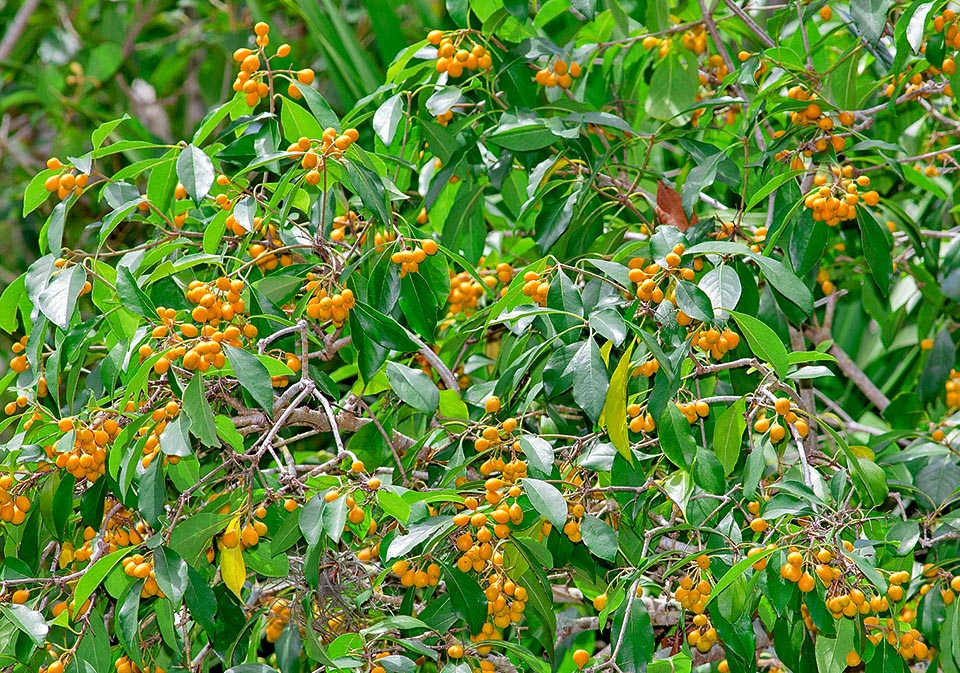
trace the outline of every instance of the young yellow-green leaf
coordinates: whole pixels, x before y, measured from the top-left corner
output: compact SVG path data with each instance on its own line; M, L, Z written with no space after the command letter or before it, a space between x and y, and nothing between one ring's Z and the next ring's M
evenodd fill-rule
M603 416L610 439L619 453L632 465L633 457L630 448L626 408L627 392L627 387L632 371L630 359L634 343L631 343L612 374L603 409Z
M239 598L246 578L246 568L242 553L241 545L237 544L233 549L221 545L220 554L220 564L221 576L226 586ZM240 537L240 520L238 516L227 526L227 532L234 531Z
M781 340L771 328L756 318L737 312L730 311L733 317L742 331L753 354L761 360L770 364L780 378L786 378L789 363L788 354Z

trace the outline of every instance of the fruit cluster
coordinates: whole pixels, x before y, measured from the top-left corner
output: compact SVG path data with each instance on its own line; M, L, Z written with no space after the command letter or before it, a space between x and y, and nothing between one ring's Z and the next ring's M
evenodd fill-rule
M26 495L22 494L17 495L10 492L15 485L13 477L8 474L0 476L0 520L18 525L22 524L25 520L26 514L31 509L31 501Z
M862 204L872 207L879 203L879 194L872 190L862 194L858 193L860 187L870 186L870 178L863 174L855 179L853 166L847 165L842 167L834 166L829 174L821 171L814 178L815 188L804 198L804 206L811 210L814 221L822 221L831 226L837 226L842 222L856 218L857 204Z
M161 436L167 425L168 421L176 418L180 411L180 404L174 400L170 400L163 406L153 410L150 418L155 423L152 427L147 425L141 426L138 430L139 437L149 434L143 446L143 456L140 463L144 469L148 468L159 452ZM164 464L175 464L179 462L179 456L172 455L166 457Z
M440 73L446 73L453 78L458 78L467 71L473 71L490 68L492 64L492 58L490 53L484 45L475 41L468 35L468 31L453 31L450 35L437 29L429 32L427 38L429 43L437 47L436 71Z
M820 286L821 291L826 297L834 293L836 289L830 278L829 272L823 268L819 268L816 278L816 281Z
M685 403L677 402L675 405L685 417L688 423L692 424L701 418L706 418L709 414L710 408L707 402L700 400L695 400Z
M19 374L24 372L31 366L27 357L24 353L28 339L26 335L13 343L11 349L15 356L9 361L9 366L12 371Z
M687 641L690 646L695 648L702 653L706 653L720 640L716 630L712 625L706 614L695 614L692 620L693 624L693 628L687 632Z
M306 308L306 313L308 317L322 322L331 321L335 328L339 328L346 322L349 312L356 304L354 293L348 287L339 292L334 292L323 287L321 281L312 273L308 273L305 289L310 296Z
M134 512L125 508L120 508L106 523L103 527L104 531L103 541L107 546L109 553L113 553L122 548L140 545L151 533L150 529L145 522L139 520ZM84 543L74 551L68 554L61 553L61 565L65 566L73 560L80 562L87 562L93 554L93 542L98 534L98 530L88 525L82 532ZM109 497L103 506L108 513L117 504Z
M680 604L683 609L691 611L696 615L704 615L706 608L706 600L712 591L712 587L704 572L710 568L710 560L708 556L702 554L696 558L696 567L692 574L681 577L679 585L674 592L674 597Z
M122 564L125 574L138 579L144 579L145 581L140 594L141 598L149 598L155 596L161 598L165 597L163 593L160 589L156 580L155 571L152 559L146 559L143 555L138 553L124 558Z
M159 666L141 668L126 655L122 655L115 662L115 669L116 673L166 673L165 669ZM51 673L48 668L48 673Z
M574 79L579 78L582 72L581 66L574 60L568 64L564 59L558 58L553 63L548 65L548 67L538 70L535 76L535 80L538 85L549 87L554 87L558 86L563 89L569 89L572 85Z
M51 157L45 162L48 170L61 170L58 174L52 175L45 180L44 187L48 192L55 193L60 200L64 200L72 194L78 196L82 194L89 181L89 175L85 173L75 173L75 169L66 167L57 157Z
M644 302L661 303L666 296L663 284L669 289L669 283L675 276L691 282L695 276L695 267L680 267L685 247L682 243L677 245L665 257L666 268L655 262L648 264L641 258L633 258L628 263L630 281L637 284L636 297ZM691 321L684 316L677 316L678 323L687 324Z
M48 457L54 460L57 467L65 470L79 480L85 479L92 483L99 479L105 472L105 463L109 446L120 430L117 418L102 418L92 424L68 418L58 420L58 429L64 433L75 432L73 449L58 454L54 445L45 446L44 449Z
M630 432L639 433L644 432L648 433L653 432L656 428L655 420L652 415L648 413L644 413L644 409L640 404L632 403L627 406L627 411ZM652 362L657 362L653 359Z
M740 341L740 335L726 327L721 331L714 327L707 328L704 324L692 336L692 344L706 355L714 360L719 361L731 350L736 349Z
M793 409L791 401L787 398L776 398L774 405L775 417L772 422L766 415L766 410L762 410L754 424L754 430L761 434L769 432L769 438L772 443L777 443L783 440L786 435L786 428L778 422L781 417L786 425L793 425L801 437L806 437L809 431L809 426L806 420L799 417Z
M345 214L336 216L333 221L333 226L330 235L331 240L337 242L343 241L349 229L354 233L358 230L362 223L357 213L351 209Z
M492 270L478 268L478 273L483 283L477 281L473 274L463 271L457 274L450 273L450 292L448 298L448 316L452 317L461 313L469 315L478 306L479 300L485 293L484 286L492 290L499 282L505 286L500 291L501 297L506 291L506 285L510 283L514 275L514 269L510 264L501 262Z
M435 563L430 563L424 568L419 569L406 560L397 560L391 568L392 573L399 579L401 585L405 587L416 587L421 589L431 586L436 586L439 582L441 575L441 569L439 565Z
M952 410L960 408L960 371L952 368L949 378L945 383L946 399L947 407Z
M246 104L251 107L256 107L262 99L270 96L272 85L271 72L261 70L261 56L269 67L270 58L266 54L265 49L269 43L270 26L264 22L258 22L254 27L256 51L246 48L237 48L233 54L234 60L240 64L240 69L233 84L233 91L246 93ZM308 86L312 83L315 77L314 71L308 68L296 72L286 71L290 76L295 76L297 81ZM287 92L291 98L299 99L303 96L298 87L291 80ZM285 58L290 54L291 49L289 45L282 43L275 53L276 57Z
M523 275L524 283L522 290L524 295L529 297L536 303L541 306L545 306L551 283L542 276L550 270L548 269L542 272L528 271Z
M241 527L238 519L229 525L220 538L220 546L229 549L233 549L239 546L241 550L255 546L259 543L260 537L266 534L268 530L265 523L257 519L248 522Z
M267 641L271 643L276 643L279 639L284 629L290 621L291 613L289 605L285 599L279 598L274 601L270 608L269 615L266 622L265 633Z
M433 256L438 252L439 248L438 244L432 239L424 239L418 242L414 242L412 247L396 251L391 256L391 262L401 266L401 270L400 274L401 278L410 273L416 273L419 269L419 264L423 262L429 256Z
M341 157L346 150L359 139L359 132L354 128L347 128L341 135L332 127L326 127L318 143L306 137L299 138L297 142L290 145L286 151L292 158L300 160L301 167L307 170L303 180L310 186L316 186L321 182L327 159Z
M801 86L794 86L788 89L787 95L790 99L808 103L804 109L790 112L790 123L800 127L815 126L823 133L814 142L815 151L824 152L831 146L836 153L842 152L846 145L845 137L832 133L836 126L851 127L854 122L854 116L848 111L839 111L833 118L825 111L817 101L818 95Z
M499 629L503 629L522 620L528 595L526 589L509 579L494 573L486 577L486 586L484 593L488 602L488 617L493 626ZM475 642L484 639L484 633L471 636L471 641Z
M202 324L198 326L192 322L177 323L177 310L170 308L159 307L156 312L161 323L153 329L151 337L162 340L160 347L164 355L153 364L153 371L159 375L166 374L172 363L182 359L181 365L189 371L198 370L205 373L210 367L222 367L225 362L225 355L222 350L223 343L238 348L244 347L244 338L248 340L257 337L257 328L251 323L231 324L220 330L222 321L233 321L244 308L244 304L235 288L244 286L241 280L219 279L216 287L229 287L225 297L226 301L220 306L218 295L222 290L212 292L209 284L192 280L188 298L197 305L190 314L193 319ZM139 351L141 358L151 357L155 349L148 344L143 344Z

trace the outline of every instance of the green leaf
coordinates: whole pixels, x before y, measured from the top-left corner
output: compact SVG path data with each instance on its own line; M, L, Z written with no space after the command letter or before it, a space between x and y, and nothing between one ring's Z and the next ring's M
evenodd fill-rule
M190 433L199 438L204 445L210 447L219 447L220 443L217 433L213 411L205 395L201 372L195 372L183 395L183 408L191 422Z
M535 509L556 527L561 528L565 523L567 515L567 504L562 494L556 487L549 483L538 479L526 478L522 481L523 488Z
M620 360L611 378L604 404L603 414L608 435L619 453L632 465L633 457L630 447L626 408L628 384L632 373L632 367L630 361L633 345L631 344Z
M83 266L77 264L61 271L53 278L40 295L39 307L41 311L52 323L65 330L69 327L70 321L76 310L79 296L87 277Z
M565 332L561 337L565 343L572 343L576 341L580 331L571 329L583 324L583 302L579 290L564 272L559 270L549 288L546 306L559 312L550 314L549 319L558 333Z
M390 212L382 179L378 174L359 164L351 161L347 165L347 170L353 188L364 207L370 210L381 225L388 227L392 225L393 219Z
M77 605L81 605L96 589L107 575L122 558L129 554L129 550L122 549L102 557L95 562L84 574L77 583L74 593L74 599Z
M681 280L676 282L675 293L678 309L695 320L708 321L713 320L713 305L707 294L695 285L686 281Z
M308 107L322 127L339 129L340 125L339 119L322 95L316 91L313 87L294 81L293 84L299 89Z
M583 516L580 522L580 530L584 543L591 553L612 563L616 558L619 546L619 541L616 531L604 521L588 514Z
M714 454L710 451L701 447L697 447L692 471L695 483L709 492L715 494L722 494L725 490L726 485L723 467Z
M768 282L791 302L803 311L805 315L809 315L812 310L812 295L809 288L791 271L779 261L760 255L753 255L752 258L761 269Z
M589 319L589 325L599 334L613 343L617 346L621 345L626 337L627 333L627 327L623 318L617 310L612 308L607 308L594 312Z
M421 370L413 369L392 361L388 361L386 367L386 373L392 388L401 400L423 413L430 414L437 410L439 403L439 390L430 378Z
M609 383L607 372L600 350L593 338L587 338L569 363L564 374L572 376L574 381L573 387L574 399L592 421L597 422L604 408Z
M67 206L67 201L61 201L54 208L50 216L44 225L46 236L41 236L40 243L41 252L48 252L59 253L62 247L62 243Z
M660 417L657 424L659 442L661 450L670 461L678 467L689 469L698 451L692 434L691 425L675 403L668 403Z
M21 631L28 635L37 647L42 647L49 631L49 627L41 613L24 605L16 604L0 604L0 614L2 614Z
M723 467L724 475L729 476L734 470L740 456L743 435L746 428L746 423L744 419L745 407L745 398L742 397L732 405L727 408L718 418L714 427L713 446L717 458Z
M688 65L686 61L682 60L677 50L671 50L669 54L658 62L650 82L649 92L645 104L646 113L651 117L663 121L670 121L694 103L699 84L697 69Z
M117 294L124 307L144 317L154 319L156 315L156 309L149 297L142 290L128 267L123 266L118 269L117 276Z
M402 93L397 93L390 97L382 104L378 108L374 114L372 123L374 131L384 144L387 146L391 145L396 134L399 123L402 117L403 110L402 103ZM432 112L432 114L441 114L436 112Z
M100 148L109 135L124 121L130 119L129 114L125 114L117 119L109 121L103 123L91 133L92 148L94 152Z
M781 379L786 377L789 364L787 352L782 342L773 330L760 320L744 314L731 311L733 317L742 331L751 350L757 358L770 364Z
M364 334L377 343L385 347L401 351L415 351L420 349L410 337L403 327L392 318L383 314L362 302L358 301L355 306L350 312L351 316L356 318Z
M917 393L922 403L927 404L936 399L944 390L944 385L950 377L950 372L953 368L956 356L956 348L948 328L944 327L936 336L933 347L929 352L923 365L917 387Z
M273 388L270 374L265 365L254 354L240 348L225 345L224 350L242 387L248 392L257 404L269 414L273 414L273 405L274 401Z
M892 241L888 228L876 218L868 208L857 208L857 219L860 229L864 257L871 271L872 277L884 296L889 292L890 278L892 271Z
M700 280L698 286L708 297L712 306L714 316L721 319L726 319L728 311L736 308L742 292L742 288L739 277L734 269L730 266L722 264L707 272Z
M418 273L409 273L401 281L401 290L399 301L402 312L411 328L428 342L434 342L439 307L436 294L422 275Z
M617 668L625 673L644 673L649 670L647 666L651 659L654 651L654 634L650 619L642 600L628 597L614 613L611 623L611 642L620 644L616 659Z
M849 652L855 649L855 626L852 620L846 619L841 619L838 625L836 638L829 638L821 634L816 638L815 651L818 673L841 673L847 670L846 657Z
M189 568L186 562L172 549L161 546L154 549L154 566L157 583L162 591L175 605L179 605L187 589L189 582Z
M18 305L26 293L25 279L26 275L20 275L4 289L0 297L0 329L9 334L14 332L17 328L19 324L17 317Z
M203 151L191 144L182 150L177 160L176 170L179 181L184 185L189 196L197 203L203 200L210 191L214 183L215 173L212 161Z
M302 137L314 140L322 139L324 128L314 116L301 106L286 97L280 96L281 108L281 126L284 137L289 143L295 143Z
M854 25L867 41L874 45L878 42L885 28L887 21L887 14L892 4L892 0L852 0L850 4L850 10Z
M447 588L454 609L465 621L469 627L471 633L480 633L487 616L486 600L482 590L476 581L472 576L446 564L441 564L444 571Z
M195 561L211 544L213 537L223 531L231 515L227 514L223 515L211 512L200 512L189 517L177 524L170 535L168 546L190 563Z
M45 203L50 196L44 185L47 179L52 176L60 173L62 169L45 169L36 174L31 180L24 191L22 214L24 218Z
M548 476L552 473L554 462L554 448L549 442L541 437L534 435L522 435L519 440L521 448L529 466Z

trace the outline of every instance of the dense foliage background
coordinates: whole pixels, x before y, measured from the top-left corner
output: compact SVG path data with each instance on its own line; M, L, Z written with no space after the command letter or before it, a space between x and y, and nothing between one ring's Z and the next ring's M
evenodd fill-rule
M960 670L960 572L957 333L960 263L956 196L958 7L944 2L857 0L848 4L588 0L319 3L82 2L74 6L28 0L1 5L0 72L0 225L9 244L0 271L0 329L9 334L0 483L0 666L12 671L76 672L537 671L844 671Z

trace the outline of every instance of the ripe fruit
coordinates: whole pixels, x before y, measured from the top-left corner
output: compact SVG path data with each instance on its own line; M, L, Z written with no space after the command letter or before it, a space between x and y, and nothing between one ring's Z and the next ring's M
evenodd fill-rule
M573 661L578 669L582 669L586 665L589 660L590 656L586 650L582 649L577 649L572 656Z
M608 600L608 597L606 593L602 593L593 599L593 605L596 610L601 611L605 608Z
M453 659L459 659L463 657L464 653L463 647L457 644L455 644L448 647L447 652L448 656Z
M496 413L500 410L501 406L500 399L496 396L492 396L486 399L484 406L486 413Z

